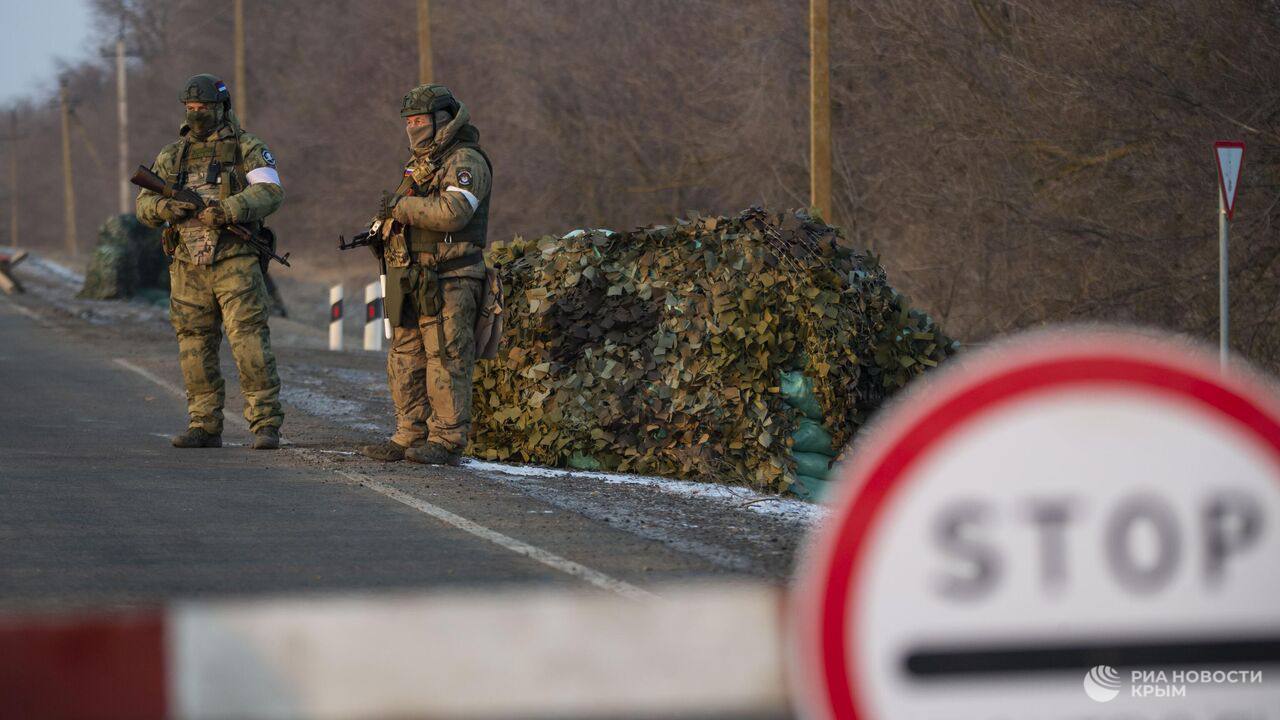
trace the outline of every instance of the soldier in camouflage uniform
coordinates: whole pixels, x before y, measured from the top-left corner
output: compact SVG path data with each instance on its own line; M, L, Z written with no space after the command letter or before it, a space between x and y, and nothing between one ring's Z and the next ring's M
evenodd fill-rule
M388 355L388 378L397 418L397 431L389 441L360 448L364 455L386 461L405 459L428 464L458 464L467 444L471 418L472 375L476 359L474 332L485 272L484 258L492 165L478 145L479 135L465 107L442 85L421 85L404 96L401 114L405 119L411 154L402 183L391 200L392 223L384 223L384 252L388 267L385 311L394 331Z
M225 326L245 400L244 416L255 436L253 449L277 449L283 416L279 400L280 384L270 343L268 320L270 303L258 252L225 229L233 222L258 230L261 220L278 209L284 196L272 154L260 138L242 131L234 114L226 85L212 75L197 75L189 80L179 98L186 108L186 121L179 130L179 140L162 149L151 169L176 189L188 188L209 203L197 216L195 206L144 189L136 200L138 218L154 228L165 224L165 250L170 256L170 317L177 336L188 402L189 429L171 440L179 448L220 447L223 426L224 382L219 369L219 348Z

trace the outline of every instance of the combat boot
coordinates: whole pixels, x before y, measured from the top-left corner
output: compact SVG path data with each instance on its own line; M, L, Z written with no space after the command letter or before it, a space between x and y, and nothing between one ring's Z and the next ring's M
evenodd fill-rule
M184 433L171 438L172 445L176 448L222 448L221 436L210 433L200 427L191 427Z
M403 460L405 458L406 448L396 442L390 440L372 444L363 445L358 448L359 453L367 457L384 462L394 462Z
M404 454L405 459L417 463L437 465L447 465L456 466L461 464L462 457L461 453L451 451L438 443L428 442L425 446L415 447L407 449Z
M280 444L280 437L278 428L271 426L267 426L262 428L255 433L255 438L252 444L252 449L259 450L274 450L279 448Z

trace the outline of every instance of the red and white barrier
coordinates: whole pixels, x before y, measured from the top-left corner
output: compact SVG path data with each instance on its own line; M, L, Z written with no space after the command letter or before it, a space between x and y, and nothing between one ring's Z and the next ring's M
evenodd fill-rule
M22 293L23 289L20 283L11 275L12 269L22 262L27 256L27 251L14 249L2 249L0 253L0 290L7 294Z
M329 317L329 350L334 351L341 351L343 347L343 332L342 328L343 308L343 286L339 284L331 287L329 293L330 310Z
M334 597L221 602L183 602L158 611L33 621L0 618L0 717L265 718L435 717L445 718L742 716L784 711L786 702L782 663L781 590L766 585L733 585L668 588L659 599L640 601L591 591L548 589L501 593Z
M383 281L366 284L364 297L365 303L364 336L363 346L365 350L380 351L382 347L384 316L382 285Z

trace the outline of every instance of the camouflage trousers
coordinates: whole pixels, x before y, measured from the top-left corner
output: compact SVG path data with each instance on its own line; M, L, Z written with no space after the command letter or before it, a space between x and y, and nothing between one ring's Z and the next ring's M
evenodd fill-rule
M472 398L472 376L475 363L474 327L482 290L481 280L472 278L450 278L442 281L443 307L435 317L420 316L406 312L401 327L394 327L388 357L388 378L398 426L392 441L407 447L425 438L459 453L466 449L470 429Z
M220 259L211 265L195 265L174 259L170 266L170 317L178 339L180 362L186 389L190 427L201 427L213 434L222 433L225 386L219 367L219 350L224 326L238 371L245 402L244 416L253 432L268 426L279 428L284 419L279 399L280 383L270 342L268 322L270 302L258 258L252 254Z

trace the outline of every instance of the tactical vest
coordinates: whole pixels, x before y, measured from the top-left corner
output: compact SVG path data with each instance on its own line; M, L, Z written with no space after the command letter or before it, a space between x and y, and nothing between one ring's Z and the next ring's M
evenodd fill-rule
M207 202L215 199L221 202L244 189L248 184L240 151L240 134L237 130L230 138L201 141L184 136L181 140L175 169L165 180L177 189L191 189ZM194 217L180 223L177 229L193 260L200 264L206 253L211 262L220 235L228 239L236 239L230 232L207 227Z
M492 182L489 193L480 201L467 225L459 231L449 233L417 227L408 227L408 238L410 252L416 253L433 251L439 244L467 242L483 249L486 243L489 206L492 189ZM447 157L462 149L469 148L476 150L487 163L492 177L492 164L486 153L476 143L458 143L441 156L440 163L441 169L423 186L412 185L413 193L420 196L442 191L444 162Z

